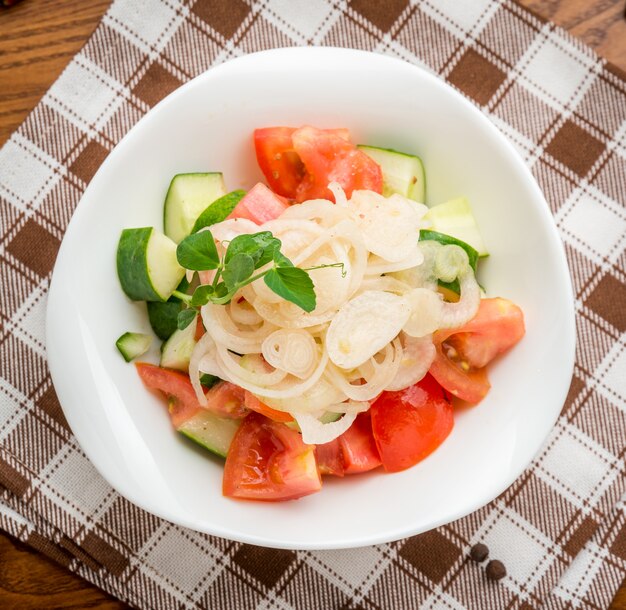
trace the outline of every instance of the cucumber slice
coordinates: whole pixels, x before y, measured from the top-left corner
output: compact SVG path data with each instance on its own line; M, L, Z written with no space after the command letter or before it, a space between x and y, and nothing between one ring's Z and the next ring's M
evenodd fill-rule
M141 333L126 332L117 339L116 344L117 348L124 358L126 362L129 362L135 358L142 355L147 352L152 342L153 338L149 335Z
M430 222L433 230L442 233L452 236L471 246L477 251L479 256L487 256L488 252L481 236L475 219L468 201L466 198L457 198L435 206L429 209L424 218Z
M147 307L149 322L158 338L166 342L177 329L177 322L178 314L182 308L180 301L175 300L171 297L167 302L148 302Z
M477 251L470 245L454 237L436 231L426 230L420 230L420 241L435 241L443 245L455 245L461 247L467 254L470 267L476 274L479 255ZM440 279L438 283L440 287L451 291L457 295L461 294L458 279L455 279L451 282L445 282Z
M177 324L178 314L182 308L182 303L177 297L171 296L167 302L147 302L147 309L149 321L154 332L161 340L166 341L177 329ZM176 290L179 292L186 293L189 287L189 283L184 276Z
M209 389L221 381L223 381L219 377L205 373L200 376L200 382L205 388Z
M175 330L166 342L163 344L160 362L161 367L180 370L184 372L188 371L191 355L196 343L195 337L196 327L196 323L192 323L182 330Z
M226 194L225 184L221 173L191 173L175 175L170 184L164 204L164 228L165 234L177 243L181 241L191 233L195 223L200 215L212 202Z
M356 146L379 164L383 175L383 195L387 197L396 193L421 203L425 202L425 192L426 188L425 175L423 164L419 157L389 149L381 148L365 145Z
M246 194L246 191L240 190L236 190L225 195L216 200L205 209L196 220L191 232L194 233L201 229L223 221L227 218Z
M178 431L190 439L217 455L225 458L233 438L240 424L240 420L224 418L218 417L207 410L203 410L177 428Z
M142 228L124 229L121 234L117 251L117 272L123 290L131 300L159 301L164 302L168 300L185 274L185 270L178 264L176 253L176 244L170 239L151 227Z

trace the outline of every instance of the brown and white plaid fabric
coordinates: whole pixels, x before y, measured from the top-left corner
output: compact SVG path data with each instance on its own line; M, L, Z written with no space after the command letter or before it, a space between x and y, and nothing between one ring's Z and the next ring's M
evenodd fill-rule
M457 609L606 608L626 573L625 449L626 421L626 77L573 38L512 2L496 0L352 0L263 0L117 0L91 38L0 153L0 526L128 603L141 608L272 608ZM475 102L517 147L543 188L565 244L575 289L578 337L574 378L563 412L537 460L510 488L492 503L460 521L396 543L343 551L297 552L260 548L207 536L170 524L135 507L108 486L85 457L66 424L46 367L44 315L52 265L66 226L85 187L113 146L143 114L176 87L212 66L242 54L273 47L305 44L347 46L394 55L433 71ZM507 566L508 575L497 583L486 580L484 565L468 559L469 548L480 540Z

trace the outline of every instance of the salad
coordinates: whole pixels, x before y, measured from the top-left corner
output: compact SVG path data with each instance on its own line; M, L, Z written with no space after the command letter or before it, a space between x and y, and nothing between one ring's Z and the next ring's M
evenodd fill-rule
M490 389L486 365L520 341L525 332L522 310L505 298L487 298L475 276L479 260L488 254L466 198L425 206L425 171L419 157L387 149L352 144L348 130L304 128L267 127L254 131L255 156L268 184L258 183L249 190L227 192L222 173L178 174L172 180L164 202L164 232L151 227L124 229L118 243L117 270L122 288L130 300L145 301L150 324L162 344L159 365L140 362L135 365L144 385L164 396L174 429L224 459L223 495L239 499L273 501L297 498L321 490L323 476L344 476L380 468L392 473L414 466L444 442L454 426L454 402L479 403ZM154 336L128 331L117 340L117 348L128 362L148 352Z

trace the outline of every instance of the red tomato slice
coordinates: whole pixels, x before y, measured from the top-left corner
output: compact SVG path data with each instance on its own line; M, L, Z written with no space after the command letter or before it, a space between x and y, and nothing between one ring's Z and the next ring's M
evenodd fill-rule
M293 149L291 136L296 129L288 127L272 127L254 130L254 143L258 164L273 192L286 197L294 198L298 186L305 174L303 163Z
M298 186L306 174L304 165L293 147L292 135L297 129L289 127L268 127L254 130L254 137L255 150L259 166L272 190L278 194L291 199L295 198ZM350 139L349 131L345 129L331 129L322 131L332 133L346 140Z
M345 468L344 469L343 455L341 445L339 439L334 440L324 444L316 445L316 454L317 464L321 475L333 475L343 477Z
M416 464L435 450L445 439L453 428L453 408L445 398L441 386L428 374L424 379L414 386L398 392L383 392L370 408L373 434L385 471L392 472L404 470Z
M279 216L289 207L289 203L283 198L272 192L268 187L261 183L257 183L242 199L227 218L245 218L257 224L262 224L267 221L275 219Z
M514 346L525 334L524 316L522 310L509 300L501 298L481 299L479 310L473 319L461 328L453 330L439 331L436 335L437 342L445 342L454 347L473 368L482 368L497 356Z
M288 413L274 409L263 403L253 394L246 390L244 393L244 403L247 408L269 418L275 421L284 423L293 421L292 416Z
M327 187L333 181L340 183L349 198L354 190L367 189L382 194L382 172L380 166L354 145L335 135L309 126L305 126L295 131L292 135L294 149L305 166L306 174L297 188L295 198L298 203L309 199L324 198L334 201L334 197Z
M354 474L368 471L380 466L381 461L372 433L372 426L369 412L359 414L351 427L338 438L342 453L345 474Z
M225 381L221 381L206 391L207 406L204 407L220 416L235 419L239 419L246 416L248 411L244 403L244 391L241 387Z
M497 356L511 348L523 337L525 330L523 313L519 307L504 298L482 299L476 316L465 325L459 328L435 332L433 339L438 350L430 372L445 389L462 400L475 404L484 398L490 387L485 366Z
M225 463L223 483L223 495L230 497L250 500L273 501L293 499L319 491L321 487L321 480L316 464L314 446L304 444L300 434L281 423L274 422L256 413L251 413L244 420L238 429L231 443Z
M136 363L136 369L143 382L149 389L158 390L170 398L170 414L173 425L177 428L196 414L201 409L205 408L222 417L237 419L245 416L248 412L243 403L244 398L242 389L227 382L220 382L206 392L207 407L203 407L198 401L190 380L188 376L180 372L145 363Z
M203 324L202 319L200 315L197 316L196 325L194 339L196 342L200 340L205 333L206 331Z

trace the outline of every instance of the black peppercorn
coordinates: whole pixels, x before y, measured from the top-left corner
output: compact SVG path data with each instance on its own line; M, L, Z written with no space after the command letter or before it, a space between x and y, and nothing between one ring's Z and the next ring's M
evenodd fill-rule
M497 560L490 560L486 567L486 574L488 579L492 580L497 581L505 577L507 572L505 566L501 561Z
M489 549L485 544L481 543L477 543L472 547L470 551L470 555L471 559L477 562L482 562L488 557L489 553Z

